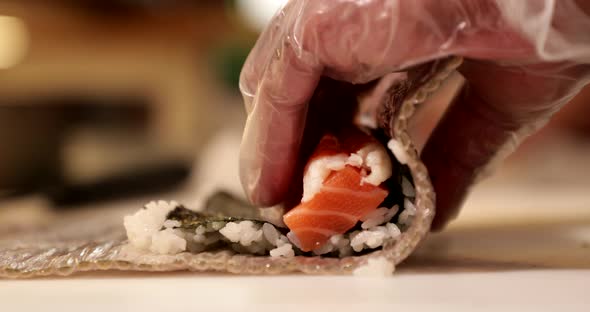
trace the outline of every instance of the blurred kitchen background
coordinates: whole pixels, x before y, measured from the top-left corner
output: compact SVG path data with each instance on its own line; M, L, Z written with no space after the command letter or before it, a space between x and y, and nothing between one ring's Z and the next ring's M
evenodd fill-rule
M24 232L42 229L56 221L90 219L97 225L112 222L120 225L123 215L139 209L146 201L157 199L176 200L197 209L211 193L220 188L241 195L238 173L238 152L245 115L237 85L240 69L259 32L274 12L285 0L68 0L41 1L29 0L0 0L0 239L13 240ZM586 89L554 118L549 127L533 137L490 178L474 189L458 220L444 233L429 237L422 250L420 263L445 269L471 265L486 269L502 267L507 262L528 266L590 267L590 117L590 87ZM429 110L414 119L413 133L420 147L462 81L456 74L426 106ZM490 266L491 259L501 264Z
M259 32L274 12L286 0L63 0L45 1L23 0L0 0L0 220L6 220L19 206L40 207L39 202L17 205L22 199L39 198L47 209L65 209L130 198L159 198L160 194L171 194L168 199L198 199L219 186L240 192L237 176L237 151L245 116L237 85L240 69ZM590 172L587 159L590 155L590 104L590 89L587 89L553 120L551 126L529 141L496 175L504 188L488 195L475 196L472 206L487 203L490 208L523 203L519 200L510 204L493 200L512 198L505 196L506 182L525 181L515 187L518 195L525 199L548 193L555 193L556 185L569 190L575 184L584 196L579 208L590 212L590 200L585 191L590 185ZM432 101L430 113L421 117L416 135L418 142L423 142L430 128L462 81L457 74Z
M283 1L159 0L81 0L45 1L1 0L0 5L0 196L19 196L32 193L46 193L56 205L67 205L102 199L152 193L177 186L188 178L201 149L216 131L226 126L242 127L244 114L238 87L238 78L241 67L261 27Z

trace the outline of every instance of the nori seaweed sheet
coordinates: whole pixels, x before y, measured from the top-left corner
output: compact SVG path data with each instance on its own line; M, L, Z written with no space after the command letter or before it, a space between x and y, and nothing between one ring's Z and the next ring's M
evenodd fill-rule
M201 211L196 211L189 209L182 205L178 206L166 216L168 220L180 221L181 225L180 228L187 229L195 229L200 226L208 226L214 222L221 222L226 223L231 222L250 221L261 224L264 222L260 216L259 208L255 207L226 191L221 190L212 194L205 203L205 205Z
M195 229L200 226L208 226L214 222L223 222L223 223L244 221L249 219L247 219L236 217L222 216L208 215L194 211L190 210L183 206L178 206L172 211L168 214L167 219L170 220L179 221L181 225L178 227L184 229ZM261 222L256 220L250 220L256 222Z
M244 200L241 199L228 192L222 190L216 192L209 197L206 202L203 210L205 214L211 216L230 217L261 220L260 212L260 208L255 207Z

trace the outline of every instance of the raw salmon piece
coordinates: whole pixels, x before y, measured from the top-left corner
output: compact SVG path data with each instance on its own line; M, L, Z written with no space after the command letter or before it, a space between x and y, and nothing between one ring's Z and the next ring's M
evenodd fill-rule
M283 219L287 226L296 237L298 246L302 251L310 251L320 247L332 236L336 234L342 234L354 227L359 220L369 213L375 210L388 194L388 191L380 186L361 182L365 174L361 168L346 165L341 169L330 173L323 182L318 192L310 199L303 202L284 215ZM359 131L350 133L341 143L334 135L326 135L321 141L310 162L319 157L336 155L340 154L349 155L355 152L367 144L376 142L373 138Z

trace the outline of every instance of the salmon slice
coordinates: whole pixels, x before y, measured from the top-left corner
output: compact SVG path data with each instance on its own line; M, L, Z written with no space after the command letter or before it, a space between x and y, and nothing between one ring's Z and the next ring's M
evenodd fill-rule
M379 207L389 193L381 186L363 182L363 178L367 175L366 169L344 164L341 169L331 171L325 179L316 193L309 199L304 201L284 215L283 219L287 226L296 237L296 243L302 251L311 251L321 247L331 236L344 233L354 227L360 219ZM359 131L346 132L345 139L339 140L335 135L327 135L323 137L310 160L306 169L309 170L311 162L322 157L338 155L348 156L364 147L368 144L377 142L374 138Z

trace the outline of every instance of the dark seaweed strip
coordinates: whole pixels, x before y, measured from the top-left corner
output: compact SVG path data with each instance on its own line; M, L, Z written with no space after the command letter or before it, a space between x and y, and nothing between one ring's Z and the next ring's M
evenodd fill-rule
M195 211L188 209L181 204L167 215L167 220L173 220L181 222L180 228L189 229L195 229L199 226L208 226L215 222L223 222L223 223L244 221L248 220L257 223L262 224L260 216L259 209L238 198L230 193L222 190L214 193L209 197L200 211Z
M210 215L203 213L193 211L188 209L183 206L178 206L172 211L168 214L167 219L170 220L178 221L181 223L180 228L187 229L195 229L200 226L209 226L215 222L222 222L224 223L245 221L248 220L259 224L263 224L263 222L259 220L253 219L249 219L237 217L233 217Z
M206 202L203 210L207 215L225 217L235 217L239 218L260 220L260 209L251 205L247 202L226 191L221 190L216 192L209 197Z
M262 226L265 222L259 220L236 217L219 216L211 215L187 209L183 206L178 206L167 215L167 220L172 220L180 222L182 224L178 228L185 232L194 234L194 231L200 226L210 229L213 228L213 223L223 223L223 226L230 222L235 222L250 221ZM234 243L221 240L209 245L203 246L203 249L196 252L204 251L208 251L226 249L230 246L234 251L242 248ZM301 255L301 251L294 246L293 247L297 255ZM264 254L269 255L266 251ZM189 251L191 247L189 243ZM215 232L219 232L217 229ZM209 233L212 233L208 230Z

